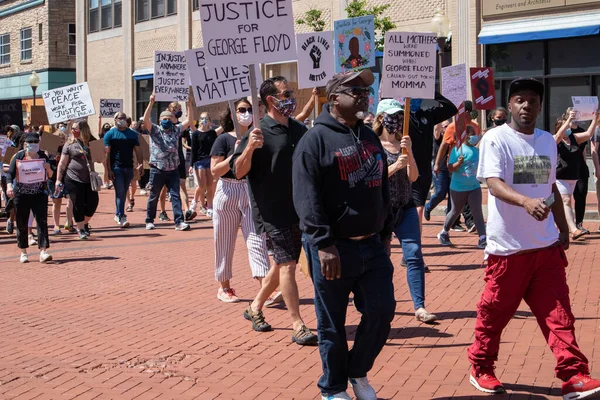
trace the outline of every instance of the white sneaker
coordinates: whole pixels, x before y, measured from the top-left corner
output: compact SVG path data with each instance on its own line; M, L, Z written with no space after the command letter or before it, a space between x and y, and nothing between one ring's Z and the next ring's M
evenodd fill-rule
M121 221L119 217L116 214L114 217L114 221L119 225L121 225Z
M155 225L152 223L146 223L146 230L153 230L155 229Z
M131 225L130 224L127 220L126 216L122 216L120 220L120 226L123 228L127 228Z
M20 263L27 263L29 262L28 255L25 253L21 253L20 258Z
M214 217L213 216L213 209L207 209L206 211L206 215L210 218Z
M198 205L196 201L194 200L193 199L190 206L190 210L194 212L196 212L197 205Z
M322 395L322 400L352 400L352 398L344 391L345 392L340 392L333 395L328 396L326 395Z
M33 246L37 244L37 240L35 238L31 233L28 237L28 242L29 246Z
M144 196L147 195L147 191L145 189L141 189L140 191L140 195Z
M349 378L349 381L353 389L354 393L358 400L377 400L377 396L375 391L368 381L367 377L363 377L361 378Z
M47 250L43 249L40 252L40 262L43 263L47 262L52 260L52 255L47 252Z
M175 230L180 231L186 231L190 229L190 225L184 222L180 222L180 223L176 225Z

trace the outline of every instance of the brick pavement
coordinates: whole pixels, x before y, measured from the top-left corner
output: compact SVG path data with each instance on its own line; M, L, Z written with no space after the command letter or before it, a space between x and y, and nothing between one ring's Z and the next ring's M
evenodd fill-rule
M205 218L193 223L191 232L174 232L172 224L160 223L154 232L143 230L144 199L140 196L135 211L128 216L134 227L123 231L113 225L111 213L113 191L101 192L101 207L93 222L93 241L79 242L73 234L51 239L54 262L44 266L35 261L25 265L18 264L15 240L2 232L0 238L0 399L319 399L316 382L321 371L317 348L301 348L291 343L290 319L285 309L270 309L264 314L276 330L263 334L255 333L241 315L246 304L223 304L216 299L217 286L213 276L212 226ZM398 266L394 281L398 308L389 339L369 377L382 399L487 399L468 384L468 365L465 350L472 340L476 304L482 285L482 252L476 249L476 236L452 233L455 249L440 248L435 238L443 219L435 216L424 228L424 252L432 273L427 275L427 307L444 319L436 327L415 322L403 268ZM497 373L511 394L501 398L555 399L560 393L560 383L553 375L554 360L528 308L523 304L504 333ZM600 293L599 274L594 268L600 235L594 235L584 244L575 243L568 252L570 263L568 275L580 344L594 366L600 357L595 347L597 337ZM235 257L235 289L243 299L251 299L259 286L251 280L243 243L239 239ZM298 274L302 313L309 328L316 329L310 281ZM353 338L360 316L352 306L348 311L349 339ZM393 250L394 265L399 265L401 253L397 244ZM588 229L596 231L597 224L589 223Z

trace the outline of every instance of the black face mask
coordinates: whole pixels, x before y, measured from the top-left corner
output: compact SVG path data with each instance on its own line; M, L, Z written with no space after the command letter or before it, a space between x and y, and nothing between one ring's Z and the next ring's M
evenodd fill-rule
M366 123L364 123L364 125L370 127L368 128L372 128L372 123L370 122Z
M494 119L493 121L495 126L500 126L506 123L507 120L505 119Z

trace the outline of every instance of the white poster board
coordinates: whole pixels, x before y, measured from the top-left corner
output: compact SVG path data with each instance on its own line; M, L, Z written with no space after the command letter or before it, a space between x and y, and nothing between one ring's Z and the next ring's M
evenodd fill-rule
M0 157L3 157L5 153L6 149L8 145L8 140L7 136L1 135L0 136Z
M184 52L162 51L155 51L154 66L154 86L155 100L161 102L169 102L176 101L187 102L189 93L189 80Z
M251 64L296 60L296 46L292 5L292 0L257 0L253 2L233 2L229 0L200 0L200 13L204 47L207 64L211 66Z
M305 88L312 88L326 85L334 73L333 31L319 32L299 34L296 37L297 41L298 71L298 86L300 89Z
M451 101L457 108L463 101L468 100L466 63L446 67L441 69L442 77L442 95Z
M576 113L575 121L583 121L592 120L594 117L593 113L598 110L598 96L572 96L572 101L574 106L573 109Z
M46 91L42 93L44 104L48 118L48 122L51 124L72 120L95 114L95 111L87 82L83 82L72 85Z
M436 65L436 51L437 39L435 34L414 32L387 32L385 38L385 48L383 64L381 97L402 98L407 97L425 99L433 99L435 92Z
M17 160L16 164L17 174L17 182L24 184L28 184L46 182L46 171L44 167L45 159L36 159L34 160Z
M114 118L115 114L123 111L123 99L100 99L100 116L104 118Z

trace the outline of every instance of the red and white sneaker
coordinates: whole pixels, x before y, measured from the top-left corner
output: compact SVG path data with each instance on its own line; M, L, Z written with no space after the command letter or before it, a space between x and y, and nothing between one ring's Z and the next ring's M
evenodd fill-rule
M563 400L582 399L596 397L600 391L600 380L593 379L589 376L580 373L570 378L567 382L563 382L562 389Z
M230 288L219 288L217 296L218 299L226 303L235 303L240 301L240 300L236 295L234 289Z
M496 394L499 393L505 393L505 390L502 384L496 377L494 371L494 367L478 366L473 366L471 370L470 377L470 383L477 389L483 392Z

